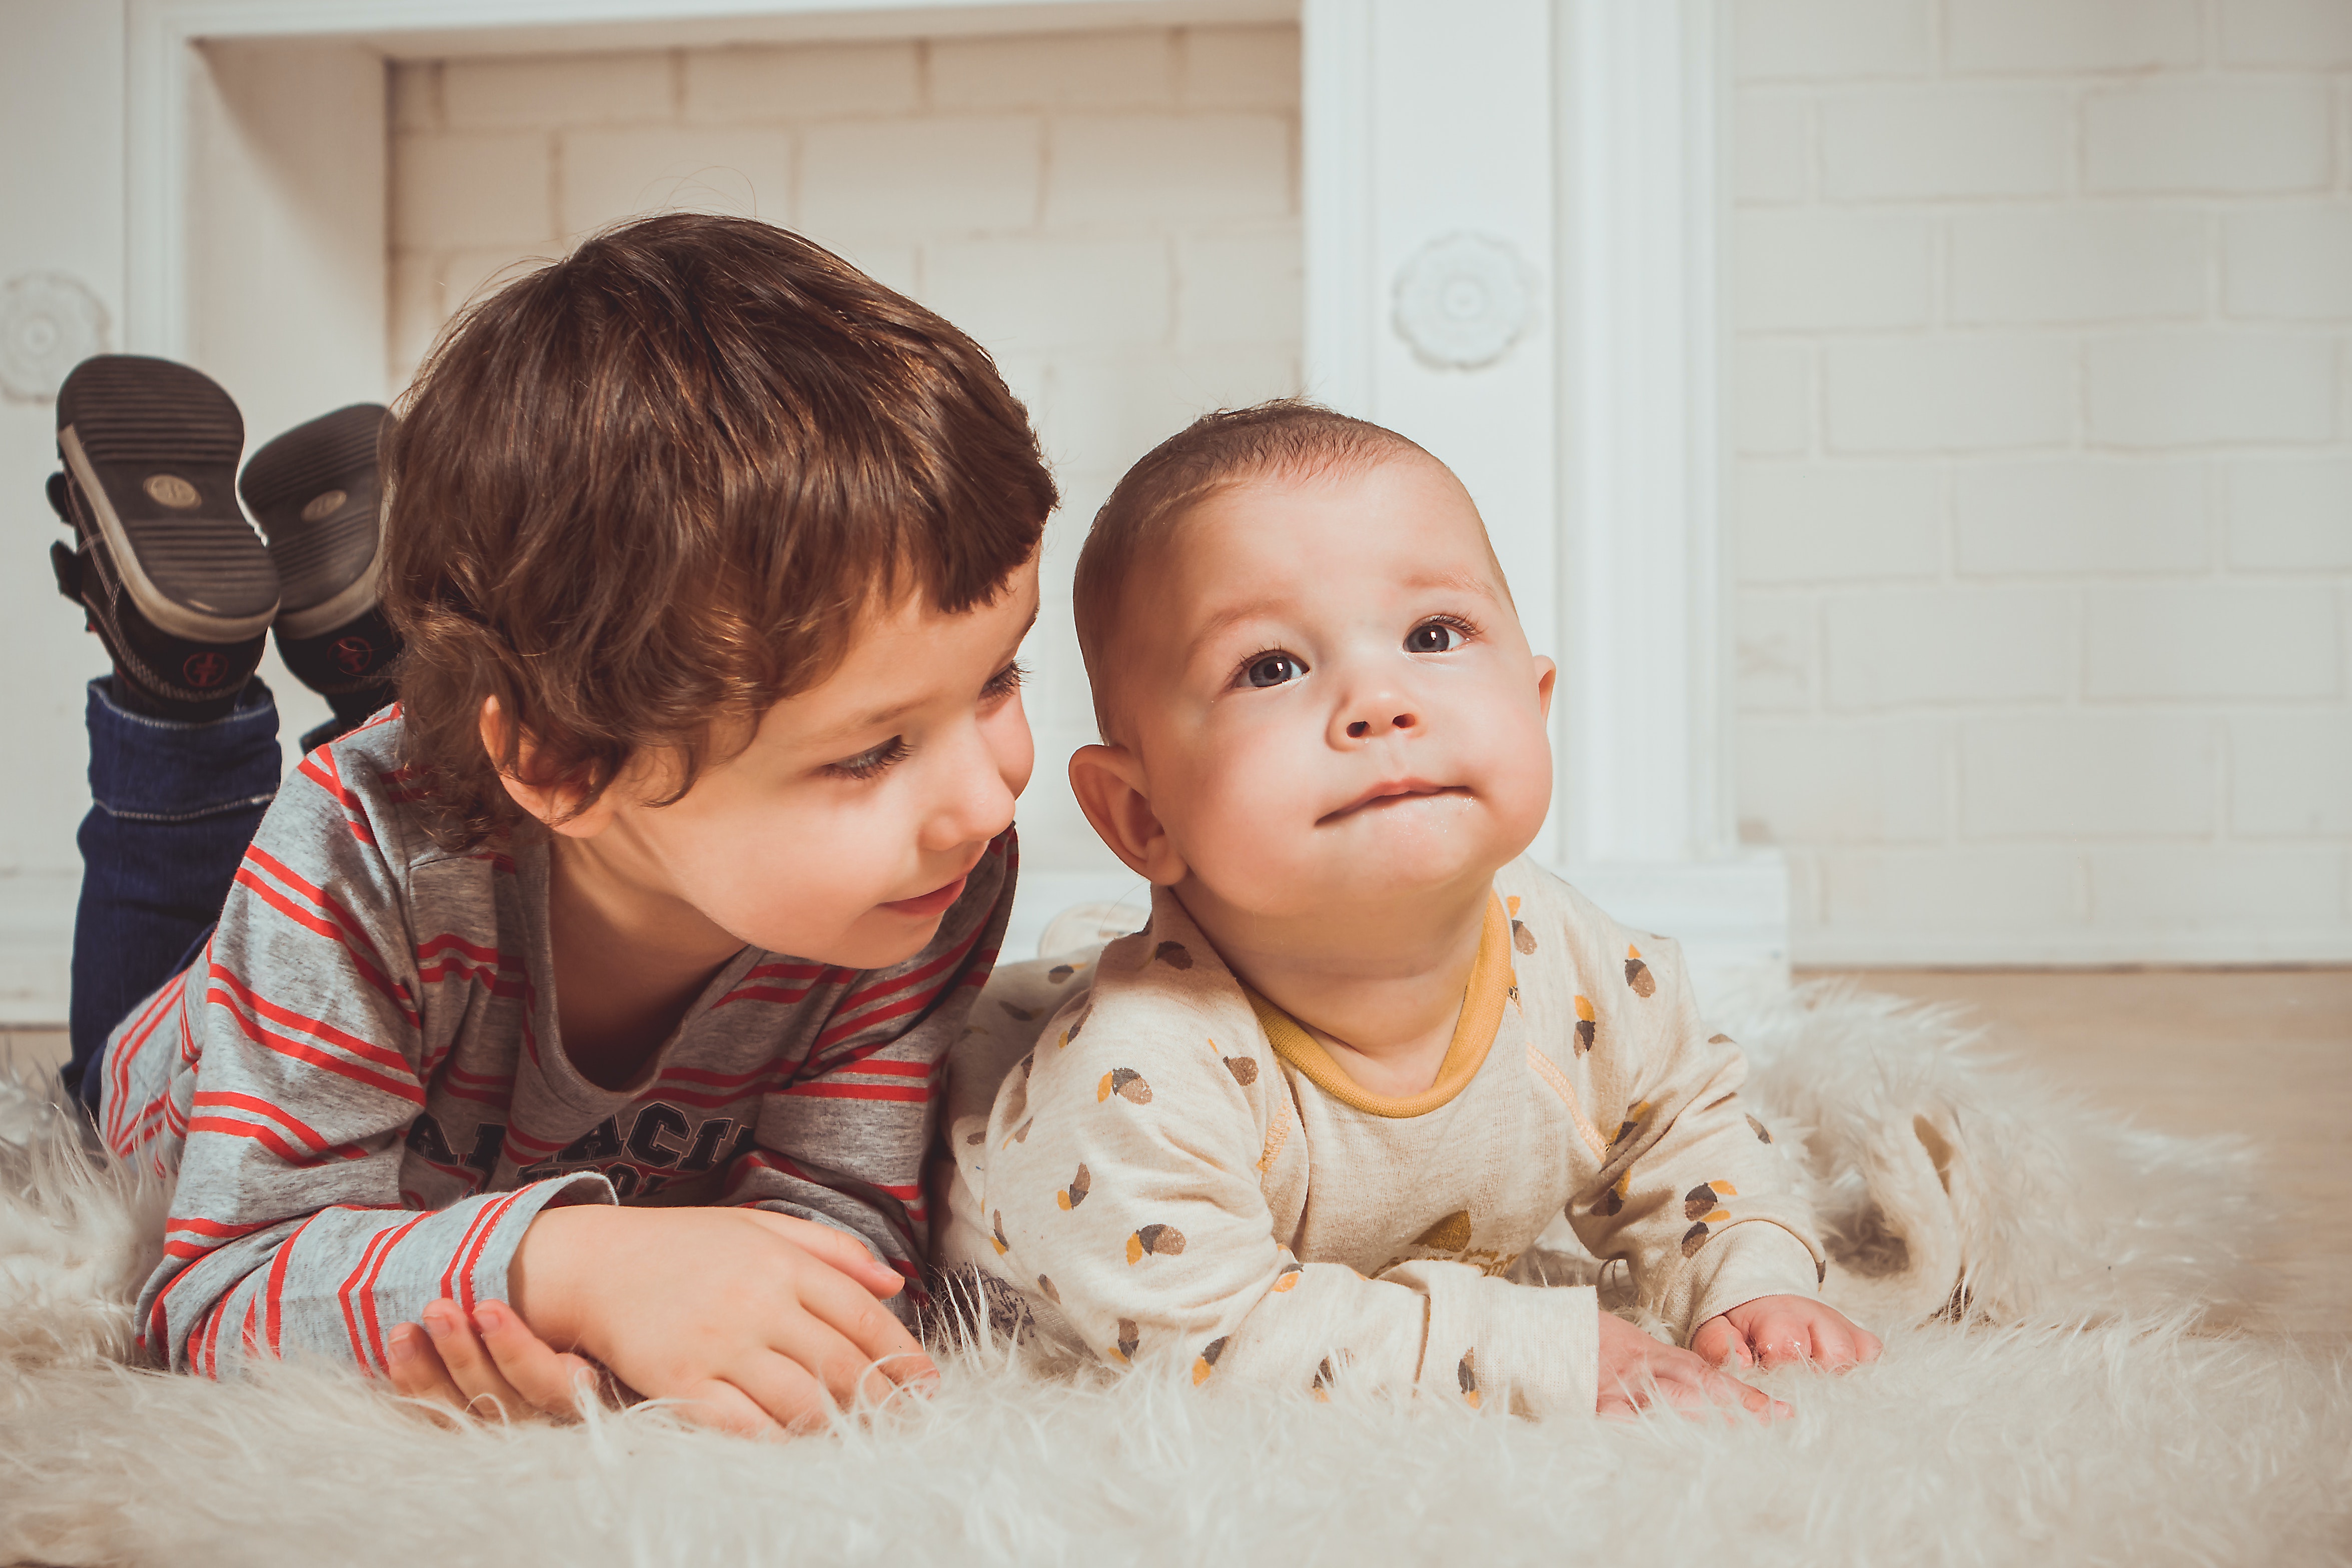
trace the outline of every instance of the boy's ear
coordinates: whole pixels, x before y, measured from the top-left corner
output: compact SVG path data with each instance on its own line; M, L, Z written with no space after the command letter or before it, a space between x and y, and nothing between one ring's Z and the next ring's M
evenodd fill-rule
M1187 875L1187 868L1150 804L1142 766L1131 751L1120 746L1087 745L1072 755L1068 768L1072 789L1087 817L1105 843L1133 871L1157 885L1174 885Z
M1537 655L1534 661L1539 672L1538 691L1540 711L1545 718L1549 719L1549 713L1556 685L1558 672L1556 663L1548 656Z
M610 790L584 809L579 809L583 788L570 777L541 781L540 753L534 739L527 731L520 734L515 772L499 771L500 783L521 809L558 833L577 838L593 838L611 822ZM495 768L505 751L511 727L495 695L484 698L478 735Z

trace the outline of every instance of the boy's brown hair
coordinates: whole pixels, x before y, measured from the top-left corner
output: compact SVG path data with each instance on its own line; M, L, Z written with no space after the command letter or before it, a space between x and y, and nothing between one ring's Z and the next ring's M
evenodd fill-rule
M1276 399L1248 407L1211 413L1153 448L1127 472L1098 511L1079 556L1073 588L1076 635L1092 688L1098 728L1105 741L1115 741L1110 654L1129 580L1149 552L1166 538L1184 513L1222 490L1255 480L1283 480L1359 467L1402 454L1428 455L1417 444L1386 428L1301 399Z
M533 779L573 780L592 803L640 751L667 747L682 764L663 803L680 798L712 758L714 720L746 718L824 680L847 651L861 614L913 592L950 615L990 601L1034 548L1058 497L1025 415L982 349L948 323L802 237L748 219L671 214L615 227L472 307L428 360L385 438L384 607L407 644L397 678L410 754L435 839L461 850L510 828L520 817L498 776L520 774L528 734ZM490 697L507 718L504 755L485 754L480 718Z

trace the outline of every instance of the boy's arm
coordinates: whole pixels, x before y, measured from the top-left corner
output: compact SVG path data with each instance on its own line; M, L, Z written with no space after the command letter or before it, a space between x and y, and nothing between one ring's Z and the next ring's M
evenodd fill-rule
M980 1174L987 1202L980 1227L996 1254L979 1262L1054 1305L1097 1355L1113 1364L1176 1361L1198 1383L1215 1378L1306 1388L1339 1380L1474 1402L1507 1384L1525 1407L1590 1412L1595 1407L1596 1314L1592 1291L1515 1286L1457 1262L1402 1262L1371 1280L1339 1263L1300 1264L1276 1239L1260 1182L1268 1144L1254 1097L1295 1137L1287 1087L1265 1044L1223 1046L1245 1064L1238 1072L1198 1033L1126 1030L1099 995L1077 1038L1063 1046L1067 1015L1048 1030L1025 1077L1016 1071L1001 1092Z
M122 1151L143 1123L180 1121L186 1130L161 1261L141 1293L135 1328L142 1350L175 1369L226 1375L250 1360L307 1352L383 1371L390 1330L443 1296L465 1302L505 1296L507 1265L527 1225L548 1204L614 1200L601 1176L558 1178L425 1212L399 1187L405 1136L424 1103L418 976L396 881L375 841L383 824L342 781L329 750L308 758L271 810L240 868L214 936L167 998L132 1017L119 1033L110 1061L128 1044L163 1048L197 1065L140 1100L110 1084L109 1135Z
M1615 1126L1601 1130L1611 1139L1597 1185L1572 1199L1568 1216L1584 1245L1597 1256L1627 1258L1643 1299L1685 1339L1709 1319L1762 1296L1815 1296L1824 1262L1808 1209L1791 1187L1783 1161L1738 1097L1746 1065L1738 1045L1703 1024L1675 943L1654 939L1641 944L1637 961L1654 988L1646 997L1629 980L1608 1015L1616 1040L1608 1049L1634 1053L1633 1085Z
M849 1231L909 1281L909 1290L893 1301L903 1315L916 1307L929 1231L920 1174L935 1125L941 1065L994 964L1013 902L1018 852L1010 829L992 843L929 946L901 965L861 975L822 1027L806 1059L780 1090L764 1096L751 1147L730 1165L724 1201L812 1219Z

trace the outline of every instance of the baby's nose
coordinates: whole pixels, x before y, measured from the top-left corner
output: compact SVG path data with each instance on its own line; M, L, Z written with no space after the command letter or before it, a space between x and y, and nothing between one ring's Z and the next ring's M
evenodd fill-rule
M1410 730L1417 726L1417 716L1410 712L1394 714L1388 721L1388 727L1397 730ZM1346 732L1350 738L1361 739L1369 737L1374 731L1374 723L1367 720L1357 720L1349 724Z

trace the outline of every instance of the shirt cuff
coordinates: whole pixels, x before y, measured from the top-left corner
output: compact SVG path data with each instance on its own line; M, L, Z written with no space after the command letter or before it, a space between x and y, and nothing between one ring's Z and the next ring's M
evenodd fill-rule
M1419 1385L1422 1393L1527 1416L1591 1415L1596 1406L1598 1381L1597 1293L1591 1287L1542 1287L1507 1281L1461 1263L1403 1264L1382 1277L1394 1280L1414 1271L1429 1300L1428 1325Z
M457 1301L469 1313L477 1301L510 1301L509 1276L512 1260L530 1224L545 1209L580 1204L617 1205L618 1198L609 1179L598 1173L584 1172L540 1180L506 1195L489 1195L484 1214L491 1216L472 1259L459 1256L461 1290Z
M1761 1297L1785 1294L1818 1300L1822 1260L1811 1244L1796 1233L1766 1218L1731 1225L1708 1242L1694 1259L1690 1317L1683 1331L1685 1343L1709 1319Z

